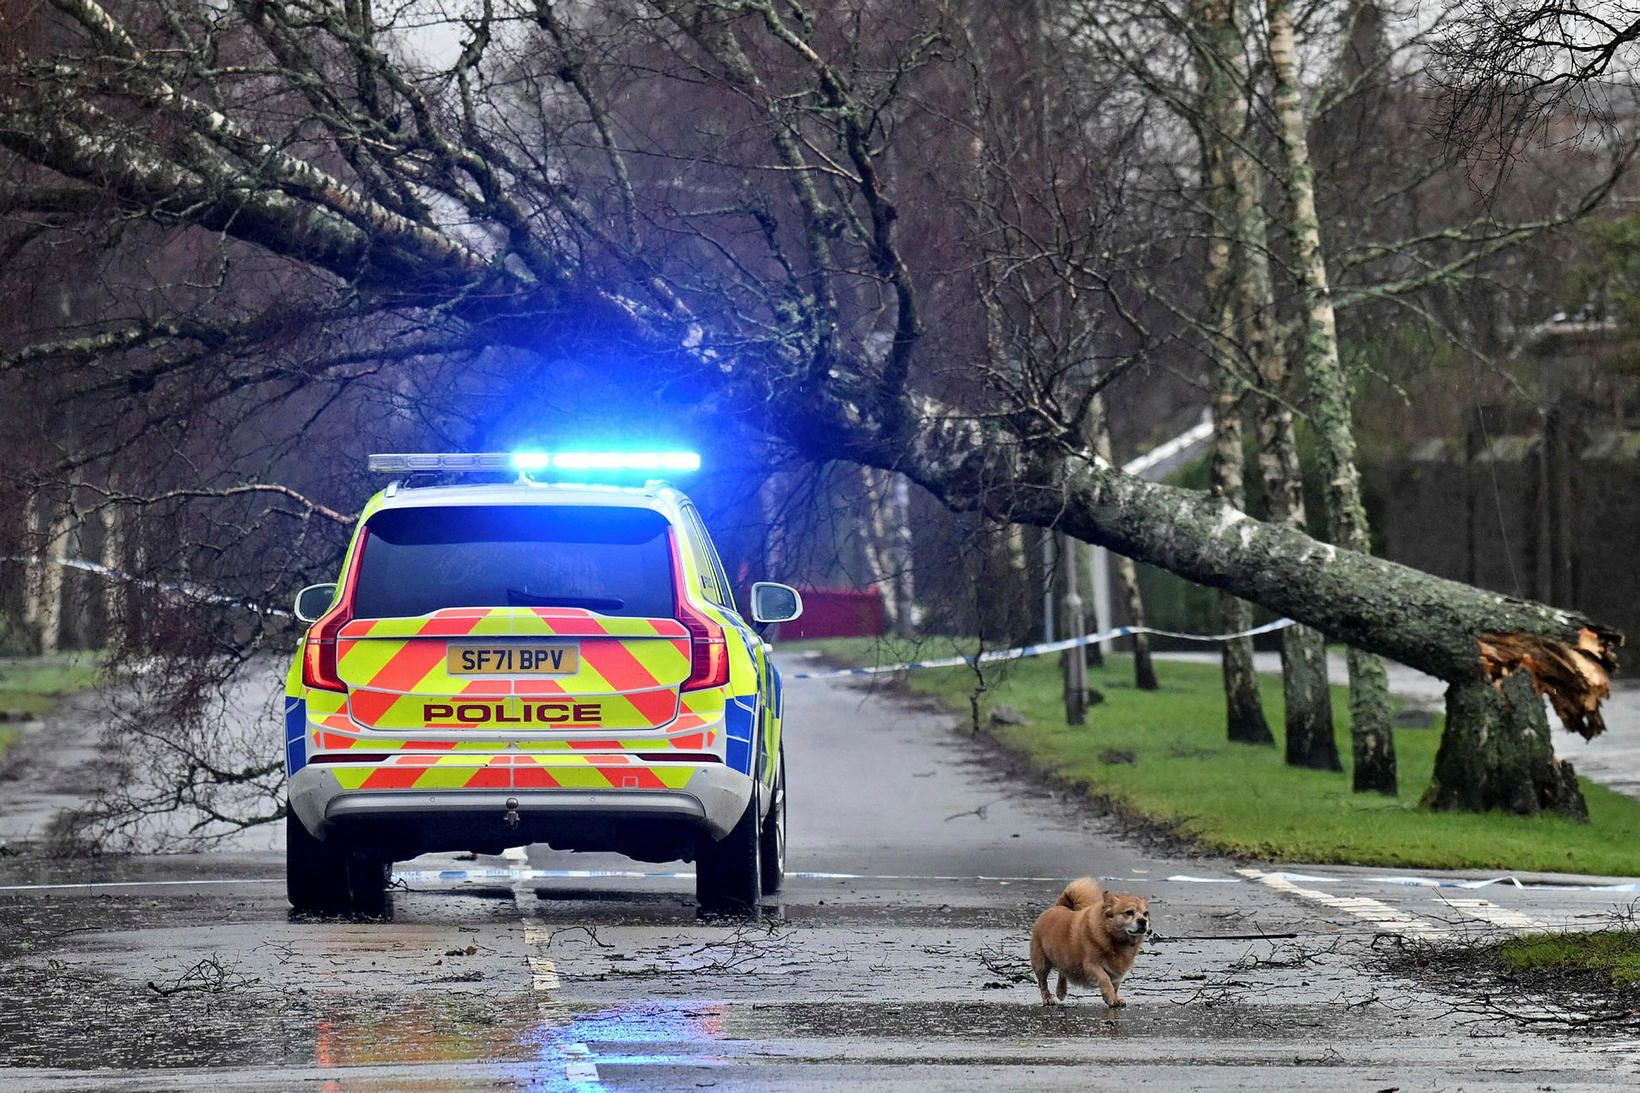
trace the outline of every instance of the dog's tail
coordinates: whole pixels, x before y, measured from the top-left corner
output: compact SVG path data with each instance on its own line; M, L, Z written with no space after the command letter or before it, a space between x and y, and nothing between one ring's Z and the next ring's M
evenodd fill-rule
M1074 911L1099 905L1103 898L1103 889L1093 878L1084 877L1073 881L1068 884L1057 901L1057 905L1069 908Z

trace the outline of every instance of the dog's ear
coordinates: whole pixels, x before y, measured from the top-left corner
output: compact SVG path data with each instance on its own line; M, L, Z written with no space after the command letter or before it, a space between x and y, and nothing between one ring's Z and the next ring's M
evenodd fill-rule
M1102 906L1107 912L1114 906L1115 896L1111 893L1107 891L1102 893Z

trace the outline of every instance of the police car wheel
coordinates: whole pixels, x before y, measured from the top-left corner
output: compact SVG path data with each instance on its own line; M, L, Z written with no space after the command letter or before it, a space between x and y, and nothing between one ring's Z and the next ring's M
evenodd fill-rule
M389 886L391 871L391 862L377 855L355 853L349 857L347 868L347 880L350 897L350 912L358 917L387 918L391 913L391 899Z
M287 896L290 904L298 912L312 914L338 914L350 910L349 856L344 848L317 840L293 813L287 813Z
M779 892L784 881L787 837L786 772L782 743L770 810L763 824L760 842L761 868L761 890L764 895L773 895Z
M761 861L760 784L754 781L753 793L744 812L730 833L721 840L713 840L708 834L700 837L696 853L696 882L697 900L702 910L715 913L742 914L755 911L761 894L760 865Z

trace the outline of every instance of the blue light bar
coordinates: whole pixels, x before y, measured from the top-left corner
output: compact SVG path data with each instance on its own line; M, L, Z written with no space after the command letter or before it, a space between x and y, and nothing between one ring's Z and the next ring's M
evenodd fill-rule
M516 453L513 460L514 468L522 471L544 469L580 471L629 471L645 473L664 472L694 472L700 468L700 456L692 452L630 452L565 451L553 453L527 452Z
M370 471L386 473L479 473L511 470L525 474L554 470L583 472L690 473L700 470L701 460L697 453L680 451L558 451L521 450L511 453L398 453L369 455L368 464Z

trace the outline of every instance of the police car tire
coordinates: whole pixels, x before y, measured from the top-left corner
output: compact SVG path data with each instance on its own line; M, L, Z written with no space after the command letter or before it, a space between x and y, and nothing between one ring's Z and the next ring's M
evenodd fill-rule
M768 815L763 823L760 841L760 856L761 891L764 896L778 894L783 884L785 869L786 837L786 768L782 742L771 804Z
M349 857L347 864L347 883L350 896L350 910L353 915L385 919L391 913L391 900L389 887L391 862L379 856L356 853Z
M316 839L293 813L287 813L287 898L297 912L316 914L336 914L350 911L349 856L344 848Z
M754 781L753 793L744 812L732 830L722 840L714 840L708 835L702 836L697 846L696 861L696 885L697 901L703 910L742 913L755 909L761 896L760 865L761 861L760 784Z

